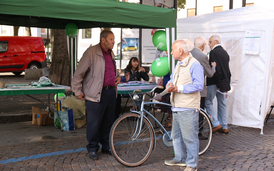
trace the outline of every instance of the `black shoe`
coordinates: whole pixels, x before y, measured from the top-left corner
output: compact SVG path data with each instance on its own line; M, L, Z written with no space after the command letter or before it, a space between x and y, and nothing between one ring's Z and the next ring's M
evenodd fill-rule
M98 160L99 159L97 153L98 152L89 152L89 158L90 158L94 160Z
M202 135L202 133L200 133L198 134L199 140L207 140L208 138Z
M101 150L101 152L105 154L112 155L111 150L110 152L110 148L109 150Z

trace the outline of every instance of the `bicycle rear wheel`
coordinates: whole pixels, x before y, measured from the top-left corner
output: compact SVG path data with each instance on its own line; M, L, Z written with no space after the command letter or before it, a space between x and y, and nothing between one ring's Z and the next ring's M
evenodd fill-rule
M210 120L207 114L200 110L199 117L199 155L201 155L206 152L206 151L209 147L212 139L212 125Z
M141 131L138 137L137 135L139 129L140 115L131 113L122 116L116 120L111 129L109 141L111 150L115 158L122 164L128 166L136 166L140 165L146 161L152 152L154 145L154 134L153 129L147 119L143 117L143 122L141 127Z

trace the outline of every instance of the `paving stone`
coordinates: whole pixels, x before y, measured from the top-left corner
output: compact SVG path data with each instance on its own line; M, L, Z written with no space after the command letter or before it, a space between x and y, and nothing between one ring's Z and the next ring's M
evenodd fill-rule
M217 133L213 135L212 143L208 151L199 157L199 171L225 171L223 170L232 171L247 170L251 171L256 170L260 171L265 170L274 170L274 155L273 136L269 136L274 134L274 122L270 120L264 128L264 135L260 135L260 130L253 128L238 127L230 125L230 133L224 136L223 134ZM56 170L75 171L92 170L96 171L109 170L127 171L144 170L182 170L186 167L172 167L164 165L164 160L172 159L174 156L172 148L166 148L160 138L156 143L156 147L149 158L143 165L135 167L128 167L121 165L113 156L105 155L98 151L99 160L94 161L89 158L86 150L58 155L53 155L5 164L0 164L0 171L7 170L45 170L49 171ZM5 161L9 159L15 159L27 156L34 156L44 154L48 154L60 151L75 149L85 148L87 142L84 131L82 135L78 133L74 136L68 132L60 132L57 129L51 130L47 126L42 129L49 130L52 134L56 134L52 131L58 131L56 135L57 139L41 139L34 141L30 138L29 142L22 142L16 139L19 135L15 131L11 135L13 138L10 145L8 143L4 144L0 144L0 161ZM27 127L25 125L21 127Z

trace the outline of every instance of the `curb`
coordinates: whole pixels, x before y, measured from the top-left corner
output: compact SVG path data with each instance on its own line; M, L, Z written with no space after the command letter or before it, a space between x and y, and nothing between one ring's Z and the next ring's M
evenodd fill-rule
M21 122L28 121L32 121L32 114L31 110L28 112L17 114L0 114L0 124L6 123Z

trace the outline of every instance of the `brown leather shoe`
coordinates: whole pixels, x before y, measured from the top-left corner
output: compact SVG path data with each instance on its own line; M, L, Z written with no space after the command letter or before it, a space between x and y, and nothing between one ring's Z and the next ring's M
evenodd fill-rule
M228 129L221 129L217 131L221 133L228 134L229 133Z
M217 126L212 129L212 133L214 133L223 128L221 127L223 126L219 125Z

